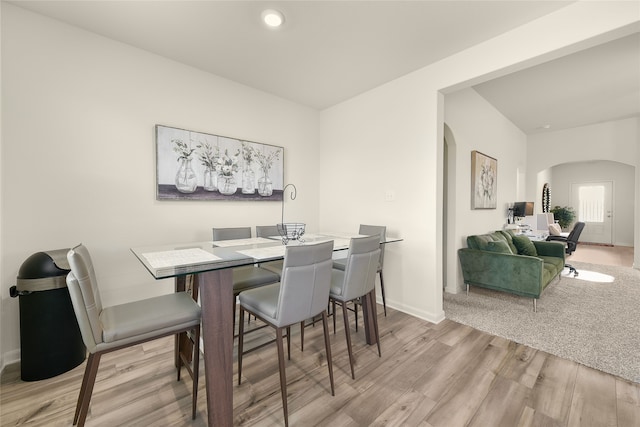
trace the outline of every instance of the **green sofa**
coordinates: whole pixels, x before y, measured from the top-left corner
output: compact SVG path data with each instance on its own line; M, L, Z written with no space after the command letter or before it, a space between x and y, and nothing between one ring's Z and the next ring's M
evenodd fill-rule
M499 230L492 233L481 235L467 236L467 248L462 248L458 250L464 281L467 286L467 294L471 285L500 291L509 292L521 296L533 298L535 312L537 308L536 302L545 288L563 271L565 263L565 252L564 245L558 242L536 241L530 241L526 236L516 235L510 231Z

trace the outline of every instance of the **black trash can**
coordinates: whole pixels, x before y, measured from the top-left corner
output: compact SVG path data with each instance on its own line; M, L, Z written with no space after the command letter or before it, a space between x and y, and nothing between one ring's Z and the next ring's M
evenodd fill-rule
M86 355L86 348L83 342L66 283L66 276L70 270L66 255L69 249L60 249L35 253L25 260L19 270L16 286L11 287L10 293L12 297L19 297L21 356L21 379L25 381L35 381L53 377L68 371L82 363Z

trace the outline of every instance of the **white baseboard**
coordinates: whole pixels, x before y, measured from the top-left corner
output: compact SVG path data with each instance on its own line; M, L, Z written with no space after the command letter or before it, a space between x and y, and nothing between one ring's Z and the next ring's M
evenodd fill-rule
M443 310L438 313L435 313L422 310L415 307L402 304L398 304L394 302L387 299L387 306L396 310L400 311L404 313L435 324L439 323L445 319L445 314ZM377 299L378 304L382 304L382 299Z
M456 287L445 287L444 290L445 293L454 294L465 292L466 288L465 284L464 283L459 286L456 285Z
M17 350L9 351L3 354L2 357L2 363L0 369L0 374L4 373L4 369L8 366L19 362L20 360L20 351L18 348Z

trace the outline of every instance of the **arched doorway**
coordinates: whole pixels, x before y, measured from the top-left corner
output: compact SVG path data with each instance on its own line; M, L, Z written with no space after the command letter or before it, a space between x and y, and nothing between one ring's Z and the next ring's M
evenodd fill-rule
M443 263L442 267L443 275L443 288L446 292L455 293L459 292L458 285L458 269L455 239L456 233L456 223L455 219L456 203L455 193L457 176L456 165L456 160L457 152L455 138L449 126L445 122L444 127L444 166L443 173L444 177L443 216L442 240L443 242Z

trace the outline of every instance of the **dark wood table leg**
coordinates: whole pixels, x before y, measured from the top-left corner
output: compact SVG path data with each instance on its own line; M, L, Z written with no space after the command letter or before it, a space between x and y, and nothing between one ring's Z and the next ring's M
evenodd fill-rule
M190 333L183 332L175 336L174 355L175 353L175 365L178 370L178 381L181 375L180 371L182 364L180 358L186 363L191 363L193 358L193 338ZM198 301L198 277L193 275L187 275L185 276L177 276L174 281L175 287L175 292L186 292L190 294L195 301ZM190 371L191 376L193 377L192 371Z
M208 418L208 426L233 426L233 317L233 298L232 269L207 271L198 275L200 297L202 310L202 334L204 345L204 355Z
M374 316L377 316L376 304L375 303L370 307L367 301L367 298L361 298L363 311L363 320L365 327L365 336L367 344L372 345L377 343L374 326L373 322ZM375 288L371 292L372 300L376 302L375 292Z
M181 345L183 339L182 335L187 333L182 333L175 336L174 341L174 361L176 369L180 369L180 355L184 350ZM174 279L174 291L179 292L184 291L186 287L185 282L185 276L179 276ZM178 377L180 373L178 370Z

